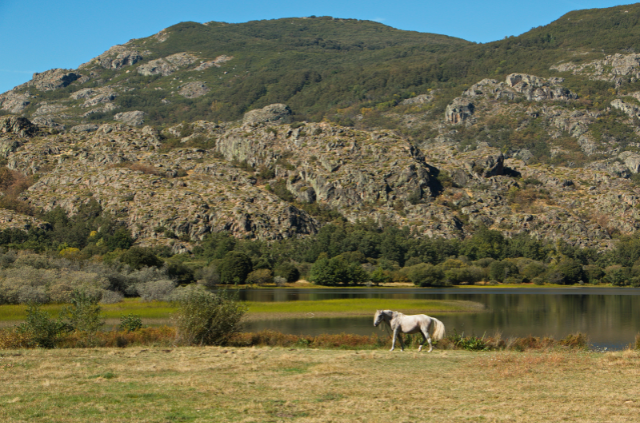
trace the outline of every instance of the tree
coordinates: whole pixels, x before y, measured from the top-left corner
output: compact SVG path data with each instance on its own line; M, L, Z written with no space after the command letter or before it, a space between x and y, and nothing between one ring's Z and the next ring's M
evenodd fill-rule
M135 269L139 269L143 267L161 267L163 263L150 249L142 247L132 247L120 256L119 260L124 263Z
M581 280L583 280L584 274L582 266L579 262L573 259L569 258L565 258L557 264L554 270L561 275L561 283L566 284L573 284L577 283Z
M275 266L274 273L275 276L279 276L285 278L287 282L296 282L300 278L300 274L296 266L289 262L284 262Z
M222 284L244 284L248 275L252 270L252 263L250 258L244 253L235 251L231 251L226 253L219 266L220 278Z
M439 267L426 263L423 263L402 269L415 285L426 287L431 286L443 286L447 285L444 273Z
M476 231L472 237L461 246L460 254L464 255L473 260L489 257L496 259L500 259L504 253L505 241L503 236L500 232L489 229L483 226Z
M516 264L508 260L504 260L500 261L495 261L490 264L489 269L489 275L492 280L496 280L502 283L507 277L519 274L518 273L518 268Z

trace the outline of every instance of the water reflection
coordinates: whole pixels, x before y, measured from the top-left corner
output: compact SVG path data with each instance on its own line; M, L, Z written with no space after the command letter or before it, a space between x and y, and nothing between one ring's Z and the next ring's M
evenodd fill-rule
M487 312L462 314L434 314L444 322L449 332L454 330L477 335L502 333L503 337L532 335L537 336L551 335L557 339L576 332L587 333L594 346L620 350L633 342L636 334L640 332L640 289L540 289L438 289L434 290L416 289L373 289L303 289L244 290L241 296L242 300L257 301L302 301L344 298L382 298L464 300L482 303L487 307ZM353 318L312 318L248 323L247 330L252 331L270 329L292 334L313 335L324 333L353 333L367 335L380 332L372 327L372 316Z

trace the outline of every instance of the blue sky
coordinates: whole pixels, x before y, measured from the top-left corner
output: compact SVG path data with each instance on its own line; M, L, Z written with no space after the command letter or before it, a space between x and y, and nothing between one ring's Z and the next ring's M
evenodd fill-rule
M525 32L536 26L545 25L571 10L608 7L631 3L602 0L571 1L567 0L538 0L530 3L501 0L459 0L452 2L437 0L366 0L299 0L291 3L262 0L182 0L139 0L79 1L53 2L49 0L0 0L0 93L29 80L33 72L40 72L53 68L75 68L116 44L121 44L132 38L146 37L174 24L184 21L206 22L210 21L241 22L255 20L316 15L373 20L400 29L443 34L478 42L488 42Z

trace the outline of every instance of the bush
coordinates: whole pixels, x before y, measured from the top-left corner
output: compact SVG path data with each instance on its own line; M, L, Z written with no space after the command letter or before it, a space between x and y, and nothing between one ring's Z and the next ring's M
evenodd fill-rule
M166 300L169 296L174 290L176 286L175 282L170 280L161 280L157 281L153 281L137 285L136 288L138 293L140 297L143 301L159 301Z
M140 269L143 267L161 267L163 263L150 249L139 247L131 247L120 256L119 260L124 263L135 269Z
M103 304L115 304L121 302L125 296L121 293L122 292L105 290L103 292L101 296L100 303Z
M97 332L104 323L101 317L101 308L98 304L99 298L91 295L84 291L75 290L72 295L71 300L71 306L65 307L60 315L66 317L68 327L76 331L92 333Z
M336 257L329 259L325 257L321 257L311 266L310 277L311 281L320 285L327 285L334 286L340 284L347 284L363 282L367 279L367 275L360 263L350 263L341 257Z
M203 285L208 288L215 288L218 283L220 283L220 275L217 267L214 263L210 265L196 270L195 274L195 278Z
M139 315L132 314L128 314L121 317L120 322L118 326L118 330L128 332L133 332L143 328L142 320Z
M492 280L496 280L502 283L507 277L519 274L518 271L517 265L512 262L508 260L504 260L500 261L496 261L491 263L489 267L489 275Z
M420 286L443 286L447 285L444 272L438 267L425 263L420 264L403 269L403 271L414 284Z
M38 303L31 303L28 308L25 322L17 326L16 330L19 334L26 335L28 348L29 347L54 348L65 333L69 332L71 328L67 325L59 318L53 321L48 314L40 309Z
M274 275L279 276L285 278L287 282L296 282L300 277L300 273L296 267L292 263L288 262L284 262L277 265L274 270Z
M554 270L556 274L556 283L565 284L574 284L578 282L583 279L583 270L581 264L575 260L570 258L565 258L556 265Z
M240 321L246 310L246 306L238 301L237 296L232 296L227 290L220 290L215 293L211 293L200 289L190 289L179 299L179 307L176 320L178 335L181 342L187 345L225 345L234 335L240 331Z
M259 269L252 272L247 276L247 283L260 285L269 284L273 282L273 275L270 269L262 268L264 269Z

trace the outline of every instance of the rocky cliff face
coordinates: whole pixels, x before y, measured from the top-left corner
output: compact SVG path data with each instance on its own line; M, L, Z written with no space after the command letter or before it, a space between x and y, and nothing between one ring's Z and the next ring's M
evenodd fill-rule
M141 129L122 124L104 124L91 132L73 132L51 135L30 132L28 120L4 118L12 129L1 136L8 167L37 177L37 181L22 195L22 199L45 211L60 206L72 213L80 204L93 198L118 219L126 223L140 245L171 244L175 252L186 251L207 233L226 230L237 236L276 239L314 234L321 224L298 205L315 202L337 211L352 222L364 219L410 226L416 236L469 237L481 224L510 235L523 232L548 240L561 239L573 244L603 249L611 245L612 234L637 231L640 219L640 191L617 166L603 162L588 169L527 164L522 160L504 157L500 151L485 144L465 153L447 144L432 144L419 147L394 132L356 130L326 123L288 124L269 123L219 124L201 122L165 129L165 137L191 133L181 140L186 146L196 138L214 140L209 148L163 148L162 134L148 126ZM6 211L0 227L21 227L45 223ZM271 192L269 186L282 181L297 201L288 203ZM259 176L262 169L274 170L267 181ZM622 159L637 167L634 155L624 155Z

